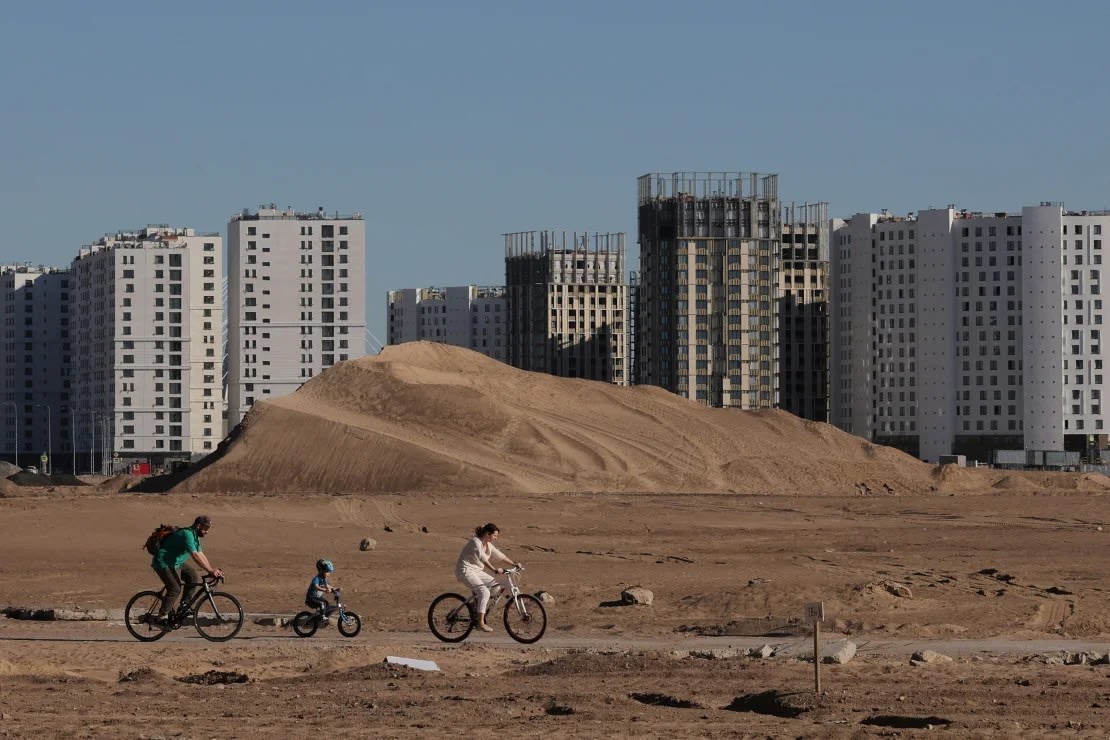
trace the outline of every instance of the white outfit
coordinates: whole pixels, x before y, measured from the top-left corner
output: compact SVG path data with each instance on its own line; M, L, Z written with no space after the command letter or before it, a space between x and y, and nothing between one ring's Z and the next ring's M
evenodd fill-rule
M457 579L469 587L478 598L477 613L484 616L490 600L491 588L500 586L500 581L486 571L486 567L493 569L491 558L495 556L504 561L512 562L491 543L483 544L480 538L475 536L468 541L462 550L457 561L455 574Z

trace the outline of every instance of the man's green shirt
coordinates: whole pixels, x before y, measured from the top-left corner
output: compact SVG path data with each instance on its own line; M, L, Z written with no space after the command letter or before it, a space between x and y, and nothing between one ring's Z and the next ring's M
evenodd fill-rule
M190 553L202 551L199 540L193 527L184 527L165 537L162 541L157 554L152 559L152 568L180 568L190 557Z

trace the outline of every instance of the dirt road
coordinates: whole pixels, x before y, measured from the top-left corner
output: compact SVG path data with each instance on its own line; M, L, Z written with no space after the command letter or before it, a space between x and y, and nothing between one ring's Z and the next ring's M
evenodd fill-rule
M139 546L153 525L210 513L215 523L203 546L249 612L295 613L317 557L334 559L347 604L364 616L363 634L351 641L328 635L300 640L279 629L247 625L241 639L215 645L183 632L151 645L131 641L119 624L0 621L0 736L15 737L425 737L433 733L512 732L515 736L834 737L888 736L915 727L946 727L952 737L1110 737L1110 665L1064 664L1086 650L1110 651L1110 586L1106 579L1107 497L1100 493L1035 490L908 496L541 495L533 496L116 495L55 492L0 499L0 606L61 606L85 609L120 609L132 592L156 583ZM454 647L436 643L424 627L426 606L437 593L456 588L450 569L469 529L491 518L502 527L501 548L527 563L525 589L552 593L550 632L535 647L514 645L499 631ZM823 666L823 692L815 696L806 633L798 624L805 602L825 603L828 639L850 638L860 647L849 664ZM618 607L621 591L637 584L654 592L652 606ZM442 671L427 673L382 662L390 655L436 661ZM926 646L954 660L911 666L910 653ZM779 648L767 660L738 653L765 643ZM692 646L718 648L705 656L688 653ZM377 544L363 553L357 543L368 536Z

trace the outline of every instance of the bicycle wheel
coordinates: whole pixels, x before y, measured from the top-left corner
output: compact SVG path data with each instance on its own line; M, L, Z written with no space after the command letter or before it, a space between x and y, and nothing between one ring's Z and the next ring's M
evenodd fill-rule
M432 633L441 641L453 643L461 642L469 635L475 625L466 597L453 593L446 593L437 597L429 607L427 620Z
M302 611L295 616L292 623L292 627L295 633L301 637L310 637L317 631L318 625L316 613L308 611Z
M126 605L124 616L125 626L132 636L141 641L148 642L157 640L163 637L167 631L165 625L154 623L161 606L162 598L161 592L149 591L141 591L133 596Z
M201 636L210 641L220 642L232 639L241 629L246 619L241 605L237 598L225 592L214 592L201 598L197 605L193 620L194 627Z
M356 613L347 611L338 620L338 630L344 637L352 638L359 634L362 624L360 616Z
M503 620L506 631L515 640L522 643L529 644L536 642L543 636L547 625L547 618L545 610L538 598L528 594L520 594L515 601L510 599L505 607Z

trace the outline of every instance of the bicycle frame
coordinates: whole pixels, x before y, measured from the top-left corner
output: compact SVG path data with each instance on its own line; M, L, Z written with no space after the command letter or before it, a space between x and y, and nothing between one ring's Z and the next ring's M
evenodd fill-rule
M346 608L341 599L341 595L338 588L333 593L333 603L328 603L325 596L324 600L326 604L323 611L324 616L330 617L337 614L339 619L342 619L346 612Z
M211 597L213 584L219 580L205 574L198 586L193 592L187 602L183 602L166 616L174 624L181 627L182 616L190 612L195 612L200 605L206 600L218 617L222 617L217 606ZM164 586L160 593L165 598L166 590Z
M508 592L508 597L513 603L518 612L523 614L527 613L520 603L519 596L522 592L517 581L517 576L522 569L518 568L512 568L504 570L505 581L508 585L508 590L498 582L496 592L491 593L490 601L486 612L492 612L499 604L502 597ZM464 604L476 615L477 601L477 596L472 593L470 597Z
M167 592L166 587L158 591L146 590L136 593L128 602L124 610L124 619L127 630L137 639L146 643L159 639L169 632L177 630L190 621L200 635L209 641L220 642L232 639L243 627L245 616L241 604L234 595L213 588L224 579L220 577L206 575L196 586L183 604L168 612L164 620L158 617Z
M516 576L521 570L517 568L505 570L505 579L509 586L509 597L513 602L518 611L525 614L526 610L521 605L519 597L521 590L518 585Z

